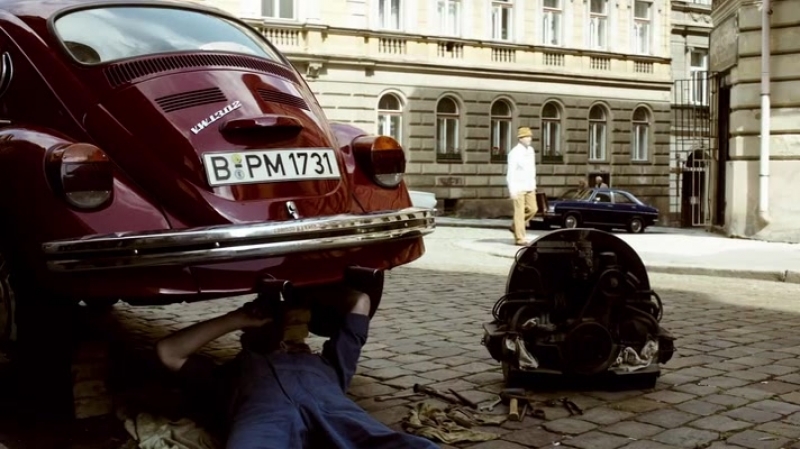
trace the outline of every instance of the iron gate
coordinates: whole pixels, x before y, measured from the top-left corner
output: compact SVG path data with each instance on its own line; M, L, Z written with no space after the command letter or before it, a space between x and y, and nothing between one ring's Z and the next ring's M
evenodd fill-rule
M716 115L713 110L718 86L718 78L713 73L696 71L687 79L675 81L673 89L672 120L673 159L671 172L677 175L673 179L671 196L678 201L681 226L710 226L712 222L713 206L714 162L717 151L717 136Z

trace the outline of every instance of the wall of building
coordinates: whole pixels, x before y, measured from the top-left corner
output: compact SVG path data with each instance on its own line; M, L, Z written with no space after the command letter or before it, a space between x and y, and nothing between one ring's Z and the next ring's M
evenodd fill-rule
M762 222L758 216L760 139L761 13L754 3L727 0L715 6L715 23L722 25L730 19L737 33L712 34L712 46L737 48L733 66L729 71L728 80L731 86L730 144L730 159L727 163L726 186L725 228L729 233L771 240L800 241L797 223L800 218L800 204L796 197L796 189L800 182L800 57L800 10L795 0L773 0L771 48L772 99L770 148L769 223ZM721 69L725 69L725 58L721 57L715 63Z
M305 76L330 119L354 124L370 132L377 132L377 104L381 94L391 91L403 99L403 144L409 152L407 178L412 188L434 192L440 199L457 200L461 214L483 216L508 215L510 206L504 184L505 162L490 159L490 106L501 95L514 106L513 128L530 125L534 132L534 146L541 151L540 109L546 100L556 101L561 107L563 162L539 164L539 185L548 195L557 195L593 170L609 172L614 186L626 188L665 211L669 205L668 199L671 20L669 0L652 0L651 51L635 55L633 26L634 0L608 1L608 48L589 49L589 2L562 1L563 40L560 45L544 45L542 33L542 3L538 0L514 0L512 37L503 41L491 37L491 0L461 0L463 21L460 34L443 35L436 18L436 0L401 0L402 25L393 31L380 28L376 0L302 0L292 21L258 18L258 0L206 0L249 20L280 49ZM460 105L461 161L438 161L435 146L437 100L450 93ZM610 111L606 161L588 162L588 107L602 101ZM631 114L638 105L650 110L650 137L647 161L631 162Z

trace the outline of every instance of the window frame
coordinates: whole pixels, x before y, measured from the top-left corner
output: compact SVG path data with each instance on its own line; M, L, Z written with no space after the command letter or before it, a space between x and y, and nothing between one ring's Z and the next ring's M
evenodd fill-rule
M461 115L462 109L459 101L454 97L450 95L446 95L437 100L435 114L436 119L435 130L435 145L436 157L438 161L462 161L461 136L460 130L461 122ZM449 154L447 151L447 147L443 153L441 146L442 125L444 125L445 148L448 145L447 136L450 125L455 128L455 142L451 145L455 150ZM439 111L440 106L445 99L451 101L455 107L455 113L443 112Z
M377 134L392 137L403 146L403 140L404 134L403 130L404 120L405 102L401 96L393 92L386 92L378 97L378 101L376 109L377 115L377 121L376 125L377 129ZM387 109L381 109L380 105L382 100L387 96L391 96L397 101L399 109L395 110ZM380 129L388 127L388 130L391 131L391 119L396 116L399 120L397 127L398 136L391 135L391 132L385 133L386 129ZM382 125L381 121L381 117L385 117Z
M404 0L375 0L378 2L377 9L377 23L378 29L394 31L400 31L404 29L404 25L405 15L403 9ZM398 6L397 10L396 25L387 26L387 20L395 21L395 20L392 16L391 9L392 11L391 5L396 1ZM384 14L384 7L388 5L390 10L388 15Z
M493 40L508 42L514 40L514 0L491 0L490 5L491 11L490 15L491 25L491 36ZM507 11L508 12L507 35L506 39L502 37L503 25L503 13Z
M654 2L651 0L634 0L633 7L631 12L633 21L633 31L634 44L633 53L643 55L651 55L653 50L653 42L654 36L653 32L654 14ZM640 2L648 4L648 17L646 18L637 17L636 12L636 4ZM646 44L646 49L640 48L641 41L639 31L642 25L646 25L647 29Z
M588 121L588 131L589 161L606 161L608 158L607 148L608 150L608 129L609 115L608 108L601 104L596 104L589 108ZM599 142L601 149L601 157L593 157L596 155L595 148L597 146L596 137L596 129L602 129L602 135ZM592 113L597 108L603 115L603 119L592 118Z
M650 158L651 134L652 113L649 109L643 106L639 106L634 109L631 121L631 161L640 163L645 162L649 162ZM644 111L645 115L645 120L636 120L636 112L640 110ZM641 145L641 138L644 138L644 146ZM641 156L643 151L645 156Z
M542 159L542 163L561 163L564 159L562 148L563 148L563 118L564 116L563 109L559 103L553 100L545 102L542 106L540 113ZM552 128L555 128L556 134L555 145L556 147L554 153L549 151L550 145L547 143L553 131ZM557 118L545 117L544 112L548 105L552 105L556 112Z
M609 46L610 12L610 7L609 0L602 0L604 7L604 12L602 13L592 12L592 0L587 0L587 9L589 40L588 45L590 49L601 50L608 50ZM602 26L602 32L605 41L601 44L597 43L598 38L596 30L601 29L601 27L595 25L595 22L599 22Z
M271 20L284 21L291 22L298 21L299 9L297 0L287 0L292 2L292 16L294 17L288 18L280 17L280 3L284 0L260 0L260 13L261 17ZM265 14L265 8L264 6L265 2L271 2L273 3L273 10L277 13L273 16L269 16Z
M490 162L507 162L507 157L508 153L514 145L513 135L514 109L512 102L504 98L498 98L490 106ZM506 134L506 138L508 142L508 147L502 153L494 151L495 147L499 147L499 142L495 142L500 138L499 134L502 122L507 124ZM495 115L493 109L497 103L504 103L508 109L508 115Z
M564 45L564 32L563 28L564 24L564 0L557 0L559 4L558 8L546 6L545 1L547 0L543 0L542 5L542 39L543 45L547 46L560 47ZM558 28L554 36L556 39L557 43L552 43L552 37L548 40L549 33L552 33L552 26L548 27L548 20L552 21L554 17L557 17L557 22Z
M440 33L445 36L460 37L463 31L462 23L463 21L464 5L462 0L436 0L435 6L437 11ZM456 5L456 18L450 18L450 5ZM444 5L444 7L440 9L440 5ZM442 17L443 12L444 10L444 17Z
M689 50L688 60L689 62L689 74L691 82L690 93L690 102L695 105L702 106L708 106L709 90L708 74L709 68L709 51L705 48L694 48ZM702 54L703 63L700 67L693 64L693 58L695 54ZM698 94L698 87L700 98L697 98Z

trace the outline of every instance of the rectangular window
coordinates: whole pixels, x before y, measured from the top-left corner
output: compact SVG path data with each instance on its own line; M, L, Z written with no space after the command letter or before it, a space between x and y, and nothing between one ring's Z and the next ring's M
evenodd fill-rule
M632 156L634 161L647 161L648 157L648 144L649 126L645 124L635 124L633 127L633 149Z
M652 2L645 0L635 0L634 5L634 52L640 54L651 54L652 29Z
M690 73L691 85L690 98L692 103L696 105L708 106L708 54L707 50L693 50L690 55Z
M562 40L561 36L562 30L561 22L562 18L561 0L544 0L543 15L543 43L546 45L551 45L558 46L562 44Z
M437 9L441 31L443 35L460 36L461 34L461 0L438 0Z
M497 161L505 161L508 153L511 148L511 121L506 119L492 119L491 124L491 140L492 144L491 153L491 159Z
M590 124L589 144L590 148L590 160L606 160L606 124L603 122L595 122Z
M513 35L512 32L513 5L512 0L494 0L492 3L492 38L496 40L511 40Z
M402 22L401 5L401 0L379 0L379 27L383 29L394 30L400 30Z
M595 49L607 49L608 45L607 37L608 35L608 0L590 0L590 20L589 24L590 42L590 48Z
M289 20L296 20L295 0L261 0L262 6L262 16L267 18Z
M401 125L401 116L398 114L392 114L384 113L379 115L378 120L378 135L389 136L393 138L398 142L402 144Z
M551 160L560 160L562 156L560 149L560 121L543 121L543 128L542 132L543 144L543 158Z
M439 117L437 120L437 150L440 157L453 158L457 158L459 154L458 143L458 119L456 118Z

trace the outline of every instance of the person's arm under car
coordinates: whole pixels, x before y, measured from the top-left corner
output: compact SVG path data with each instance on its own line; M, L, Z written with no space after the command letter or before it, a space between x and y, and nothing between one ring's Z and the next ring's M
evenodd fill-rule
M229 333L249 327L257 327L271 322L272 318L264 315L261 311L257 310L252 302L224 315L189 326L174 333L159 341L156 345L156 352L161 363L174 373L180 371L190 356L211 341Z
M346 391L352 378L355 373L362 348L366 343L368 337L371 303L369 296L362 292L352 290L347 293L347 303L353 305L343 322L342 326L323 346L322 355L333 367L337 373L342 390Z

